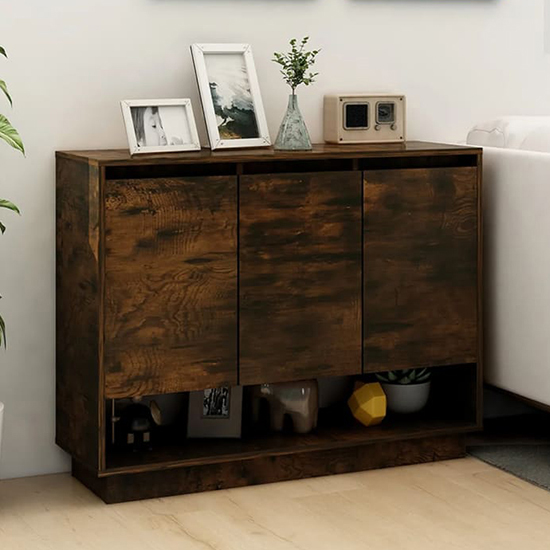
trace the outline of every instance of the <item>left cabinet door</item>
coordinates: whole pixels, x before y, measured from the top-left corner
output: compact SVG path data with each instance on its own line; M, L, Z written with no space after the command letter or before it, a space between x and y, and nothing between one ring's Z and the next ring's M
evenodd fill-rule
M189 391L237 383L237 182L235 176L157 179L107 180L105 186L105 270L104 328L105 396L111 398Z

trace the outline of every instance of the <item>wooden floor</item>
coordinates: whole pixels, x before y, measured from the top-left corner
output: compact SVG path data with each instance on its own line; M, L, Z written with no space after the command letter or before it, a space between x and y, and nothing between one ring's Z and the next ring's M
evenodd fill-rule
M471 458L455 461L374 471L192 495L107 506L67 474L0 481L0 549L5 550L280 550L286 549L317 550L449 550L519 550L548 550L550 546L550 493L529 484Z

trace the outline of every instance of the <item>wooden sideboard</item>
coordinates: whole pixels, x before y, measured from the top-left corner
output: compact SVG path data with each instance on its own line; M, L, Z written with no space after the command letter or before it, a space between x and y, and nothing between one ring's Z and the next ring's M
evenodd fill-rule
M316 146L309 152L276 152L271 149L193 153L132 157L124 150L57 152L57 443L73 457L73 474L108 503L458 457L464 455L464 434L481 427L482 338L481 285L481 149L419 142L394 145ZM149 453L117 452L108 443L109 411L114 400L138 396L181 393L208 388L370 373L421 366L434 367L430 404L421 416L389 417L378 427L364 428L347 414L322 411L317 431L304 437L287 433L246 435L240 440L189 440L182 436L167 437Z

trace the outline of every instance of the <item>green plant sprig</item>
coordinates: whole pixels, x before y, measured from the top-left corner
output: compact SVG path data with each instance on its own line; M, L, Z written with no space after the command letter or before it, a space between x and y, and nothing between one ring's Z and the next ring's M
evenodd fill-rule
M407 385L420 384L428 381L431 377L431 373L429 369L425 368L419 369L410 369L390 371L383 373L376 373L377 380L382 383L392 384Z
M25 154L24 145L18 132L4 115L0 114L0 138L4 141L11 147ZM5 209L20 214L19 208L11 201L4 199L0 199L0 209ZM6 324L0 314L0 345L6 347ZM3 93L11 106L14 105L5 81L0 79L0 89ZM0 45L0 54L7 59L7 54L5 48ZM0 220L0 233L4 234L6 230L5 226Z
M297 39L290 40L291 51L287 53L281 53L275 52L272 61L278 64L282 67L280 71L283 76L285 81L292 88L292 95L295 95L295 91L298 86L302 84L308 86L314 82L319 73L315 73L310 71L311 66L315 64L316 58L321 50L319 49L310 51L304 50L310 38L305 36L298 45Z

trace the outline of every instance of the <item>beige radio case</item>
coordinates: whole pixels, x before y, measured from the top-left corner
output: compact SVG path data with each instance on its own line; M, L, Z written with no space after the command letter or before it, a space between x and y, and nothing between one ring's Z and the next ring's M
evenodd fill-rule
M336 94L324 96L324 138L327 143L351 144L356 143L382 143L405 142L405 129L406 100L404 95L380 94ZM346 114L349 110L348 106L354 106L364 113L366 108L368 114L365 121L366 125L356 121L354 122L360 126L346 127ZM388 106L393 104L393 117L389 117L388 113L392 108ZM379 121L378 114L383 121Z

